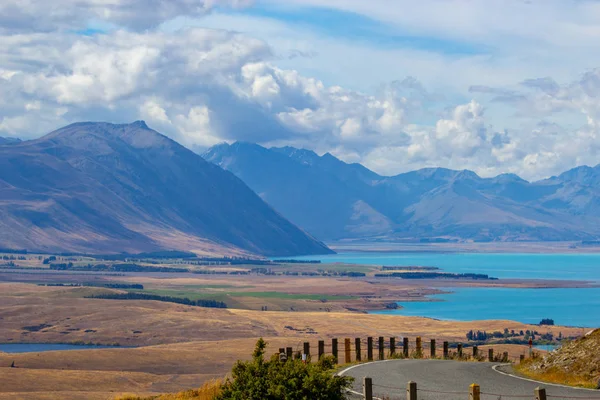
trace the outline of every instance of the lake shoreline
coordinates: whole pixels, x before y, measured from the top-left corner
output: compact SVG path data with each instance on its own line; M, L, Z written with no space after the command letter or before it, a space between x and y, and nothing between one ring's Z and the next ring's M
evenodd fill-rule
M44 342L35 341L37 342L22 342L18 343L10 342L4 342L0 343L0 353L9 354L36 353L55 351L70 351L93 350L109 349L130 348L134 348L131 346L109 345L95 344L84 344L64 343L48 341Z
M407 253L432 253L436 254L455 253L487 254L491 253L514 254L546 254L550 255L561 254L600 254L600 245L582 245L578 242L511 242L469 243L427 243L405 242L377 242L355 241L335 241L326 243L330 248L338 253L394 253L398 252Z

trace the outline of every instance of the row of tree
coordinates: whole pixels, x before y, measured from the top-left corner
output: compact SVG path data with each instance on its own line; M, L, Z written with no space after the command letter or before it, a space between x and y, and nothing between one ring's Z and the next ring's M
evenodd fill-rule
M504 332L496 331L489 333L485 331L478 331L470 330L466 335L467 340L472 341L485 341L489 339L504 339L518 337L523 337L525 341L530 339L535 340L537 336L542 340L551 341L554 339L553 334L550 332L542 334L535 330L518 331L505 329ZM562 341L562 334L560 331L557 339Z
M4 255L0 258L5 261L12 260L10 261L19 260L24 260L28 259L24 256L17 256L19 257L11 256Z
M195 306L213 308L227 308L226 303L219 301L207 299L190 300L189 298L184 298L168 296L163 296L151 294L135 292L131 292L127 293L109 293L87 296L87 298L122 300L150 300L174 303Z

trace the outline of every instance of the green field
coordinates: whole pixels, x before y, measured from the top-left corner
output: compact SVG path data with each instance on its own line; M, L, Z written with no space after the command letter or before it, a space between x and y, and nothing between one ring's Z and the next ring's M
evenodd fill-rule
M253 287L251 286L241 286L222 284L203 284L201 285L185 285L180 287L183 289L225 289L238 288L240 289Z
M233 297L247 297L271 299L300 300L314 300L318 301L323 300L331 301L340 300L350 300L356 298L353 296L338 296L315 294L292 294L280 292L245 292L237 291L201 292L194 290L156 289L132 290L131 291L156 295L177 297L184 298L189 298L190 300L209 299L227 302Z
M233 297L245 297L266 298L279 299L302 300L350 300L356 298L353 296L336 296L332 295L310 294L292 294L280 292L233 292L228 294Z

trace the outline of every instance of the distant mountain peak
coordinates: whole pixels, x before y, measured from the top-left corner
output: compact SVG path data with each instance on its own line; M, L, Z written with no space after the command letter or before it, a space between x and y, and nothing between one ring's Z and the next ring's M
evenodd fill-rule
M289 146L285 146L283 147L274 147L270 148L270 150L283 154L291 158L295 159L304 163L311 164L318 160L321 157L312 150L305 149L301 149Z
M464 170L458 171L454 179L457 180L477 180L481 179L478 174L473 171L464 169L466 170Z
M228 146L234 149L245 149L262 150L266 150L266 148L258 144L250 142L242 141L237 141L229 145L229 144L225 143L217 146Z
M523 183L528 182L517 175L513 173L504 173L492 178L495 182L521 182Z
M585 165L571 169L561 174L557 177L550 178L550 180L557 180L561 182L575 182L581 185L587 186L600 184L600 167L592 167Z
M40 143L47 142L56 145L64 145L71 148L89 150L94 149L95 146L106 149L109 143L118 143L114 140L124 142L136 148L175 149L181 150L172 139L152 129L143 121L139 120L131 123L123 124L116 124L105 122L82 122L74 123L54 131L34 141Z
M134 122L130 124L130 126L135 127L137 127L141 129L149 129L147 130L151 129L149 128L144 120L137 120L139 121L134 121Z
M20 139L11 137L0 137L0 145L7 145L20 143L21 141Z

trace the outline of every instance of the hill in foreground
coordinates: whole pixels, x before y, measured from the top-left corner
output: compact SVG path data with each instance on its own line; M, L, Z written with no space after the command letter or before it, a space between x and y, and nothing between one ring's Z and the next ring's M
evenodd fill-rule
M142 120L131 124L119 125L104 123L77 123L58 130L38 139L0 147L0 248L87 253L141 252L168 249L192 251L203 254L230 254L290 255L328 253L329 249L277 213L239 179L168 138L151 129Z
M563 384L588 387L600 389L600 329L596 329L585 336L579 339L564 344L558 349L542 357L528 361L519 367L519 372L536 379Z

